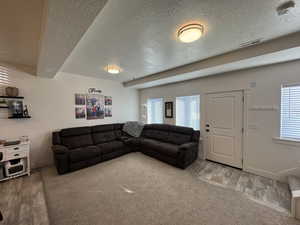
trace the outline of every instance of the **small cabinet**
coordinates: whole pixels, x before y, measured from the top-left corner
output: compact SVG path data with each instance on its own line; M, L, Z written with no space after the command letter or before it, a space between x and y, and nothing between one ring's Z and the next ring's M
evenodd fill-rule
M20 176L25 175L30 175L30 143L28 142L21 142L20 144L8 146L0 146L0 174L2 174L2 176L0 176L0 181L8 180L9 179Z

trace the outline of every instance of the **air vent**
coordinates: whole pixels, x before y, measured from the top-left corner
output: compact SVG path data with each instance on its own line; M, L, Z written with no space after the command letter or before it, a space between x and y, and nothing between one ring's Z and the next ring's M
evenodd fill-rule
M258 39L242 43L241 45L240 43L240 48L243 48L251 46L256 45L262 42L262 41L261 37L260 39Z
M295 2L293 1L289 1L285 2L280 5L276 8L277 14L280 16L284 15L288 13L290 9L295 7Z

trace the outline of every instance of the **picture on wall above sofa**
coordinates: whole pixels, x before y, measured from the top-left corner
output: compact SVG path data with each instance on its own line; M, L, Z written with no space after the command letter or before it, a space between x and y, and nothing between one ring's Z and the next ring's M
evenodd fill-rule
M75 118L78 119L85 119L90 120L99 119L103 119L106 117L112 117L112 97L110 96L106 96L96 93L82 94L76 93L75 96Z
M86 117L86 111L85 113L86 108L84 107L76 107L75 110L75 115L76 119L85 119Z
M89 94L86 97L87 120L98 119L104 119L105 112L104 111L104 97L103 95L93 94Z
M112 107L110 106L105 106L105 117L112 117Z
M75 105L85 105L86 103L86 95L84 94L75 94Z
M105 96L105 105L112 105L112 97L110 96Z

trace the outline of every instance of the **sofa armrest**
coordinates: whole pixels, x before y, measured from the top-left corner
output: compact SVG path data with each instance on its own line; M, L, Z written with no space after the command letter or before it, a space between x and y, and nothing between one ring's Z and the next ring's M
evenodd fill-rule
M188 166L194 161L198 158L199 147L198 142L190 142L181 145L177 148L179 148L179 154L177 160L177 166L183 169L184 169Z
M185 143L179 146L179 150L181 151L185 151L193 148L198 148L198 143L196 142L187 142L189 143Z
M52 147L54 158L55 163L57 170L57 171L59 174L63 174L69 172L70 169L69 164L70 164L69 159L69 149L66 147L62 145L53 145Z
M66 146L60 145L54 145L53 144L52 149L55 154L65 154L69 152L69 150Z

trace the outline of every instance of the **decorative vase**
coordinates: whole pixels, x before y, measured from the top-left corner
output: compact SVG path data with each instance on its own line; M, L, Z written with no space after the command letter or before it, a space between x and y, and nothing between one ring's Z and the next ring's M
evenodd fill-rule
M5 92L6 90L6 95L10 97L17 97L19 93L19 89L15 87L6 87Z

